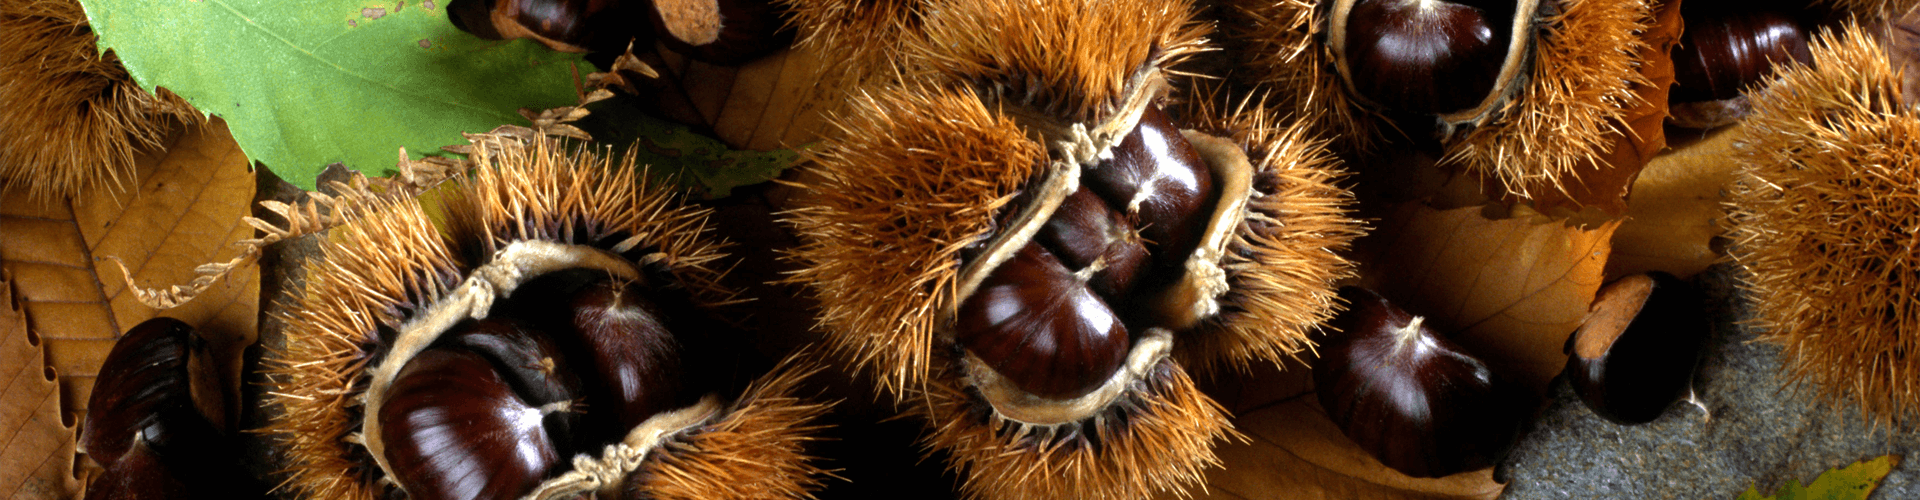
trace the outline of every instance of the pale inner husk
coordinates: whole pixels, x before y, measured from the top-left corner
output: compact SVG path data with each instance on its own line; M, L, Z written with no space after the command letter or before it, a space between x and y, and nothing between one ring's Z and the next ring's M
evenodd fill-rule
M1252 193L1252 163L1234 142L1189 130L1180 131L1207 164L1220 189L1220 196L1199 244L1187 260L1183 277L1150 302L1156 313L1170 318L1167 327L1184 329L1219 312L1218 298L1228 291L1226 275L1219 265L1228 244L1248 213L1247 205ZM964 372L991 406L1005 418L1033 425L1057 425L1091 418L1124 393L1125 388L1140 377L1172 349L1172 333L1163 328L1151 328L1129 349L1127 364L1091 393L1067 400L1048 399L1023 391L969 351L962 359ZM954 307L968 299L990 273L1028 243L1078 185L1081 163L1058 159L1045 173L1032 203L1020 209L1011 225L989 242L986 251L962 268ZM1129 120L1124 130L1130 133L1152 98L1139 95L1161 92L1165 88L1148 85L1128 101L1132 107L1116 122ZM1085 158L1111 158L1111 148L1126 136L1123 132L1104 143L1104 149ZM1090 142L1065 148L1070 151L1085 152ZM1146 81L1164 86L1164 78L1156 76ZM1114 129L1113 123L1091 128L1095 130ZM1089 128L1076 126L1057 129L1083 131ZM958 313L947 310L948 318Z
M378 416L387 398L386 394L400 371L407 363L460 321L485 318L496 299L509 296L518 286L547 273L568 269L583 268L604 271L618 278L632 280L641 277L635 264L611 252L590 246L572 245L540 240L523 240L510 243L496 252L491 261L472 271L464 281L397 329L396 337L385 358L370 371L372 379L367 390L361 397L365 406L359 438L387 478L395 477L386 457ZM661 419L663 425L685 416L671 416L705 407L709 402L704 399L700 405L654 417L633 431L638 433ZM632 449L605 458L611 460L633 454ZM643 457L650 444L643 448L636 448Z
M1484 123L1515 92L1521 88L1531 61L1532 48L1534 39L1532 26L1540 6L1540 0L1519 0L1510 28L1509 46L1495 81L1495 86L1477 105L1467 109L1438 115L1439 121L1448 125ZM1335 61L1334 65L1352 99L1374 108L1381 107L1355 90L1351 73L1347 64L1346 45L1349 13L1358 0L1335 0L1331 12L1327 42Z

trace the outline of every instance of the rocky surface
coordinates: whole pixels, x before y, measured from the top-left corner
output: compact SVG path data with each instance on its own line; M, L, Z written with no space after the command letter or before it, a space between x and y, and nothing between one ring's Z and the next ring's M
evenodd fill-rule
M1872 426L1854 405L1833 406L1818 401L1810 384L1787 381L1780 370L1782 350L1779 346L1755 341L1754 333L1736 324L1747 312L1734 285L1733 267L1721 264L1696 279L1707 296L1716 327L1695 383L1698 405L1683 401L1671 406L1656 422L1637 426L1620 426L1604 420L1586 408L1563 380L1556 380L1551 390L1552 401L1497 474L1510 483L1502 498L1734 499L1753 485L1768 494L1792 479L1807 484L1827 470L1890 453L1907 457L1888 475L1871 499L1920 499L1920 430L1893 431Z

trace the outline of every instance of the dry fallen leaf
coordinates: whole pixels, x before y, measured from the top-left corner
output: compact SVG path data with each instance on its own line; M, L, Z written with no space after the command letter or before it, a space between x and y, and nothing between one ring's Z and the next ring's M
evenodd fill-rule
M1658 157L1650 163L1635 184L1628 217L1614 234L1612 255L1607 264L1607 276L1616 277L1656 270L1687 278L1697 274L1722 258L1709 244L1724 230L1718 223L1724 216L1722 204L1734 179L1735 164L1732 160L1732 144L1740 124L1711 132L1701 140Z
M842 91L831 55L820 53L816 45L806 45L781 51L738 67L716 66L684 58L664 49L658 50L653 60L669 89L661 99L684 101L661 104L689 111L666 113L678 120L709 128L715 136L735 148L757 150L796 148L817 139L828 113L840 100Z
M0 375L8 382L0 391L0 492L8 499L37 500L76 498L81 488L75 476L75 426L61 415L60 390L52 369L46 366L43 344L36 343L28 329L26 317L16 306L12 292L13 285L0 275Z
M1490 219L1479 206L1440 211L1416 202L1404 204L1376 224L1378 230L1356 243L1356 260L1361 264L1361 284L1379 292L1413 314L1425 316L1437 330L1447 334L1497 370L1540 389L1564 367L1564 340L1583 320L1598 287L1603 283L1603 269L1609 254L1609 240L1620 222L1612 220L1592 229L1573 227L1520 206L1508 218Z
M58 372L66 412L83 414L98 367L122 331L159 314L178 318L203 330L237 365L239 348L252 341L255 330L258 295L257 273L238 273L190 303L162 312L140 305L125 286L121 271L108 257L121 258L142 286L159 287L190 281L196 265L227 260L239 251L232 243L251 236L253 229L240 219L248 214L254 188L253 173L222 122L217 119L205 127L192 127L167 142L166 150L138 159L137 177L123 184L124 193L101 187L72 200L38 203L12 192L0 196L0 267L10 276L31 332L44 341L48 360Z
M1386 467L1341 433L1318 403L1312 389L1310 368L1291 363L1284 371L1271 365L1208 387L1209 394L1217 398L1235 415L1234 426L1249 437L1250 441L1229 443L1215 449L1229 467L1207 470L1205 492L1193 491L1196 499L1306 499L1315 500L1352 499L1489 499L1497 497L1505 487L1493 481L1491 468L1432 479L1411 478Z

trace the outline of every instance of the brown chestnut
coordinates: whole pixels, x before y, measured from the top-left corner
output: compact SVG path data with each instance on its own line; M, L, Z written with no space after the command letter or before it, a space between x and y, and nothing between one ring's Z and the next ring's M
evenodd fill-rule
M386 402L379 410L381 436L394 480L414 499L435 500L518 499L538 485L566 456L544 425L550 414L567 411L569 402L540 405L528 401L501 377L495 363L476 353L461 349L433 348L416 355L395 379Z
M1119 299L1127 297L1133 292L1136 279L1147 268L1150 254L1143 237L1128 219L1088 189L1081 189L1068 196L1061 206L1034 237L1034 241L1051 250L1069 270L1095 269L1088 281L1089 287L1102 298Z
M1711 328L1700 293L1687 283L1667 273L1654 272L1621 278L1605 286L1596 297L1587 319L1566 343L1569 359L1563 374L1583 402L1595 413L1611 421L1629 425L1649 422L1659 417L1673 403L1686 394Z
M1340 64L1338 70L1354 94L1384 109L1423 115L1443 115L1477 109L1497 91L1511 49L1516 2L1481 1L1457 2L1442 0L1351 0L1335 3L1331 39Z
M618 0L452 0L448 6L449 19L455 27L481 38L494 40L533 39L554 50L565 52L607 51L616 52L625 50L628 42L635 39L650 40L651 34L648 25L630 20L638 15L635 8L643 8L650 3Z
M1776 65L1794 63L1811 64L1812 60L1807 33L1793 9L1774 7L1753 8L1749 6L1687 2L1681 8L1686 28L1680 43L1673 52L1675 86L1670 101L1680 103L1738 98L1743 90L1769 77Z
M1021 389L1038 396L1057 399L1071 399L1095 390L1120 368L1130 345L1127 329L1102 299L1092 293L1081 278L1066 269L1052 253L1036 244L1029 244L992 272L975 293L960 305L954 333L959 344L984 360L995 371L1013 381Z
M223 400L206 342L192 327L177 319L158 317L139 323L116 342L103 362L92 393L79 441L87 454L109 472L88 489L87 499L130 498L160 499L175 498L259 498L265 490L239 467L237 442L222 424L230 406Z
M1338 294L1350 307L1329 322L1333 329L1319 350L1320 358L1312 367L1317 399L1344 434L1385 465L1412 477L1438 477L1488 467L1499 460L1515 440L1528 409L1526 394L1497 375L1482 362L1430 328L1421 317L1407 313L1374 292L1356 287L1343 287Z
M700 391L687 386L692 378L685 376L685 350L681 342L671 333L662 310L645 296L643 289L635 283L614 281L601 276L573 294L567 309L571 313L570 324L578 332L585 348L582 353L607 401L615 403L620 429L628 429L665 410L690 404Z
M1177 273L1195 247L1209 219L1205 216L1219 197L1208 166L1159 106L1148 105L1136 127L1113 148L1113 158L1088 168L1081 182L1134 222L1153 255L1154 269Z

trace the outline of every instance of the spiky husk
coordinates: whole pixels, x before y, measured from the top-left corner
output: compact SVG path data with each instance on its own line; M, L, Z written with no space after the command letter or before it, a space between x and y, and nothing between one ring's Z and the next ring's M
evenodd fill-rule
M1351 217L1353 194L1335 184L1346 176L1323 140L1312 139L1302 121L1286 118L1252 97L1228 107L1205 91L1196 91L1184 109L1188 128L1229 139L1246 151L1254 168L1254 191L1247 218L1240 223L1220 265L1227 273L1230 289L1220 300L1221 313L1182 335L1175 351L1185 366L1211 369L1223 364L1244 370L1257 361L1272 362L1294 357L1312 345L1309 333L1335 313L1335 282L1354 276L1353 264L1339 254L1365 232L1361 223Z
M749 387L724 419L706 426L697 433L666 442L639 471L639 483L647 498L668 500L811 498L825 475L803 451L817 427L807 425L826 412L826 406L806 401L795 395L802 380L819 371L820 364L801 361L798 355Z
M959 0L942 2L927 11L920 34L905 40L901 65L910 80L970 86L991 103L1027 108L1066 123L1093 123L1118 113L1132 90L1133 76L1146 67L1167 68L1203 49L1208 26L1192 20L1192 5L1184 0Z
M1920 368L1920 288L1920 243L1914 237L1920 216L1920 114L1901 92L1900 81L1882 45L1858 26L1847 25L1840 34L1822 33L1812 46L1813 66L1796 65L1780 68L1773 83L1749 95L1754 107L1736 144L1739 177L1729 203L1731 255L1748 273L1742 283L1755 311L1749 325L1762 329L1760 338L1784 346L1788 376L1816 383L1820 396L1831 402L1854 401L1875 421L1909 423L1920 405L1915 380Z
M204 116L178 97L163 90L157 96L138 87L113 53L101 53L81 5L75 0L10 0L0 3L0 108L7 111L0 115L0 186L24 186L28 195L38 200L71 196L102 183L131 182L135 155L139 149L154 148L176 127L203 122Z
M321 259L309 266L305 287L284 309L286 345L265 361L272 381L267 400L280 410L264 428L286 459L287 485L298 497L365 500L385 497L390 486L379 483L381 473L355 434L360 430L367 369L389 339L381 337L461 283L468 269L485 262L495 247L511 241L536 239L608 247L625 241L634 247L621 255L634 260L654 254L705 305L732 297L714 284L720 274L706 265L719 258L718 247L707 235L706 212L678 205L668 188L648 182L629 157L618 164L585 151L568 152L545 139L525 148L514 139L489 135L489 146L472 148L477 173L444 193L445 232L435 226L435 216L413 198L364 197L336 207L348 211L353 220L333 230L321 247ZM758 412L730 425L738 432L765 433L776 420L811 415L816 409L802 408L782 390L788 382L776 380L754 394L768 396L767 401L740 401L737 407ZM788 472L812 472L782 459L774 468ZM691 449L732 450L717 444ZM769 442L776 450L787 444Z
M1581 164L1595 162L1611 143L1610 137L1619 130L1624 113L1636 103L1635 85L1652 85L1639 71L1636 55L1648 45L1639 35L1653 24L1652 3L1646 0L1568 0L1558 3L1559 12L1540 19L1533 67L1523 88L1492 123L1469 129L1448 148L1448 160L1482 177L1495 180L1511 194L1530 199L1535 188L1564 190L1563 183L1579 181L1570 173Z
M851 77L849 82L865 81L873 75L887 73L902 41L920 25L923 13L931 4L931 0L780 0L788 9L790 25L798 32L797 46L806 47L834 56L836 69Z
M961 249L986 237L994 230L994 216L1046 161L1046 151L1010 120L991 111L969 90L920 86L884 88L857 97L849 103L850 113L838 120L836 136L801 154L807 168L819 177L808 185L812 203L789 213L787 219L802 242L790 254L802 265L791 281L809 286L821 302L820 320L832 347L856 367L877 377L883 387L896 392L926 380L941 315L955 309Z
M1248 0L1233 2L1231 14L1238 16L1228 29L1246 44L1248 82L1256 82L1269 94L1273 109L1288 112L1308 128L1311 136L1330 138L1333 146L1343 151L1362 151L1379 141L1378 117L1353 100L1341 83L1329 45L1323 43L1330 9L1317 8L1317 0Z
M1245 438L1232 430L1223 408L1196 388L1183 369L1171 361L1162 361L1143 379L1133 381L1126 394L1092 422L1069 424L1073 429L1053 433L1001 418L975 391L962 385L960 375L943 377L928 385L920 400L903 406L925 417L930 428L924 442L951 455L950 467L963 472L963 492L970 498L1021 499L1076 498L1094 500L1147 498L1157 492L1180 494L1203 478L1202 470L1223 465L1212 450L1214 440Z

